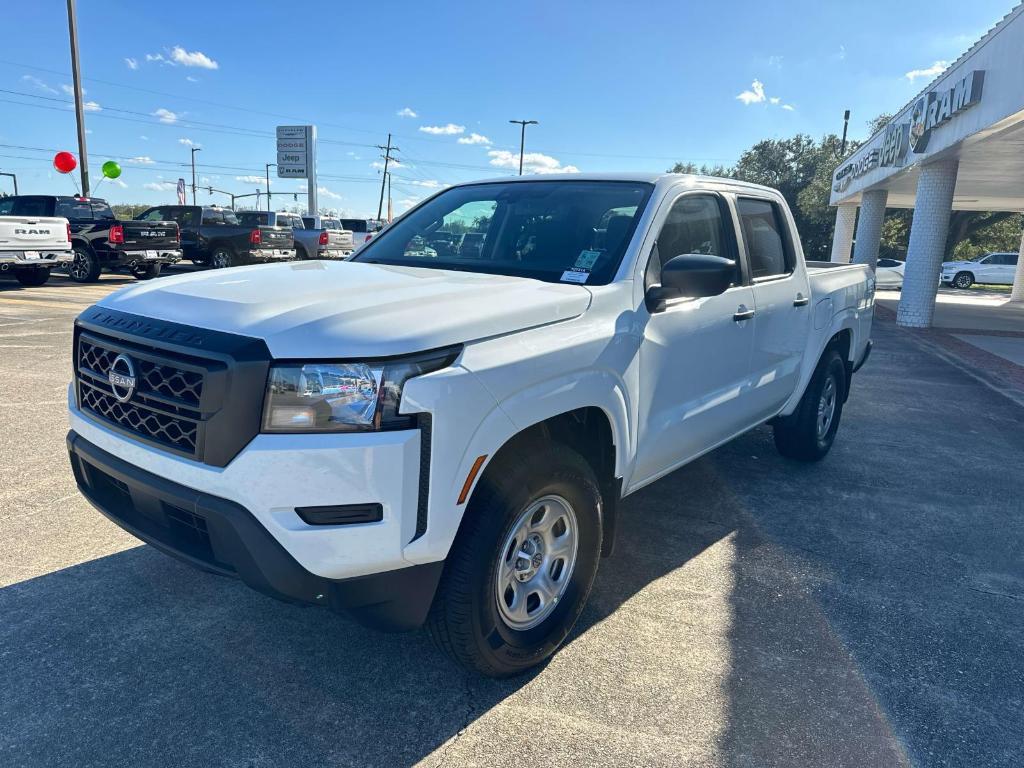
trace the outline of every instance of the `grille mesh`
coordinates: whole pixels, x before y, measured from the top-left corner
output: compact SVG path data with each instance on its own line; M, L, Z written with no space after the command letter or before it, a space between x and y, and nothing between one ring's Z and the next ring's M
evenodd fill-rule
M133 358L136 366L138 392L151 393L178 400L191 407L198 407L202 395L203 377L201 373L182 369L169 364L163 364L143 359ZM79 365L97 374L105 379L118 352L95 344L81 338L79 345Z
M150 439L192 454L196 453L198 433L198 424L188 420L166 415L148 408L138 406L132 403L122 403L112 396L84 382L81 382L81 402L83 407L110 421Z

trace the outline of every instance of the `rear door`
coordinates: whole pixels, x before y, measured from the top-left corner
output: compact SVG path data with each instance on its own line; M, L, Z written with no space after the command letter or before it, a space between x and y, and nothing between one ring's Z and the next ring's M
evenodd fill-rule
M794 233L795 228L782 204L772 197L738 195L735 200L743 246L753 282L754 302L754 341L752 359L752 386L748 398L758 421L769 418L778 412L798 386L806 343L810 329L810 291L802 257L798 256Z
M995 264L992 277L992 282L1004 285L1013 285L1015 273L1019 254L1009 253L1002 253L994 255Z
M749 385L750 358L754 339L754 326L747 314L753 309L754 298L739 257L733 219L726 198L716 192L685 192L667 204L653 224L658 237L648 259L644 280L646 288L659 283L661 266L675 256L693 253L717 255L737 260L735 283L720 296L671 300L663 311L647 315L640 347L640 394L638 398L638 444L633 487L660 476L750 426L752 417L743 396Z

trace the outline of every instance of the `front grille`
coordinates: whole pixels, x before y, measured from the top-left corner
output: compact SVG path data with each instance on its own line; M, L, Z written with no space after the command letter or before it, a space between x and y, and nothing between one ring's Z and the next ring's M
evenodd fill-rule
M99 418L158 446L196 458L201 452L202 404L205 380L204 361L170 355L159 350L140 348L103 337L83 334L78 338L76 374L80 407ZM129 357L135 370L135 388L127 402L121 402L115 395L107 377L119 353Z

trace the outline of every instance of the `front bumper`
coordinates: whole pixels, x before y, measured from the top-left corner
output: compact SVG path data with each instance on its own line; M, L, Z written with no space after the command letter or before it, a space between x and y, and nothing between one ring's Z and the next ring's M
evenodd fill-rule
M365 624L383 629L400 630L415 628L424 622L443 568L443 561L394 569L348 579L327 578L308 571L250 510L235 501L166 479L168 474L149 472L102 449L72 429L66 439L75 479L82 494L107 518L145 542L196 567L222 575L235 576L257 591L290 602L325 605L351 613ZM332 530L372 527L365 526L332 526L313 531L314 536L330 535Z
M44 250L40 251L0 251L0 269L6 270L15 267L46 267L50 268L69 264L73 261L74 255L72 250L60 251Z

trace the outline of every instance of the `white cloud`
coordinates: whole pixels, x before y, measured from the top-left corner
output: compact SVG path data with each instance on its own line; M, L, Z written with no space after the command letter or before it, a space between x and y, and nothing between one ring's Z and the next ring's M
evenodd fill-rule
M149 140L149 137L145 135L140 135L139 138L140 140L147 141Z
M418 131L434 135L455 135L464 133L465 126L458 125L451 123L441 126L420 126Z
M484 145L486 146L492 144L491 140L487 137L472 131L468 136L461 137L457 140L459 144L474 145Z
M219 63L200 51L194 51L190 52L179 46L175 46L170 53L170 59L175 63L188 67L197 67L207 69L215 70L219 68Z
M148 182L143 185L143 188L148 190L160 192L165 191L173 190L177 187L176 183L168 182Z
M122 179L118 178L116 179L112 179L111 181L118 186L122 188L128 188L128 186Z
M151 114L159 118L160 123L171 124L177 122L178 118L177 114L165 108L160 108Z
M780 98L778 97L770 97L769 101L770 101L771 104L776 105L780 103Z
M389 169L391 168L402 167L402 163L398 160L393 158L388 165ZM370 164L370 167L381 170L384 168L384 163L380 161L375 161Z
M66 84L62 84L60 87L63 92L69 96L74 96L74 89L72 85ZM82 93L85 95L86 91L83 87Z
M40 79L31 75L25 75L21 77L22 82L28 83L34 86L44 92L57 95L58 91L47 84Z
M127 163L142 165L148 165L155 164L155 161L151 158L147 156L136 156L126 160Z
M408 180L403 182L403 183L425 188L430 189L438 189L443 186L440 181L434 180Z
M845 45L841 44L837 53L837 58L840 60L845 60L847 55L847 51Z
M524 173L539 174L564 173L578 173L579 169L572 165L563 165L554 157L535 152L523 154L523 167ZM505 150L490 150L488 154L492 166L514 170L519 170L519 154Z
M404 107L396 112L397 116L405 118L414 118L418 117L418 113L412 109L408 107Z
M766 97L763 83L756 78L752 83L750 90L746 90L737 95L736 98L746 105L764 102Z
M137 70L139 65L137 59L129 57L125 57L124 61L128 68L132 70Z
M242 183L251 184L259 184L262 186L266 186L266 179L264 176L254 175L246 175L244 176L236 176L235 180Z
M905 77L912 82L919 78L934 78L943 72L948 66L948 61L941 60L933 63L930 67L922 69L915 69L905 73Z
M158 54L145 54L145 62L162 62L170 64L171 62L167 61L162 54L156 53Z
M343 199L342 195L334 192L325 186L318 186L317 189L318 194L324 197L331 199L335 199L339 200Z
M788 111L794 111L795 109L796 108L792 105L788 104L783 104L781 109Z
M768 66L776 68L782 68L783 60L783 56L779 55L772 55L768 57L767 62Z
M89 112L97 112L102 110L101 105L94 101L88 101L83 103L83 107L84 111Z
M194 142L189 138L183 137L178 139L178 143L182 145L191 147L196 146L200 146L199 144Z

